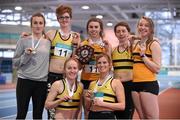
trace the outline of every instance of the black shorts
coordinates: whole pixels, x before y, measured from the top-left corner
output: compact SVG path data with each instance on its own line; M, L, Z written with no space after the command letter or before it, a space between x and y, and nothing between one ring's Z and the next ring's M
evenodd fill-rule
M151 82L133 82L133 86L132 91L141 92L149 92L153 94L158 95L159 93L159 86L157 81L153 81Z
M87 90L88 89L90 84L92 81L88 80L81 80L81 81L83 85L85 90Z
M96 111L90 111L88 117L88 119L103 119L101 120L106 119L112 119L110 120L115 119L115 115L113 111L100 111L94 112Z

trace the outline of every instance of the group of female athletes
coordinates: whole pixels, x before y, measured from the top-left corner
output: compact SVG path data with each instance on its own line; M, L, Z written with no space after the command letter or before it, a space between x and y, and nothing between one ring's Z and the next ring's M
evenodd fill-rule
M59 5L56 10L56 14L57 20L60 25L59 30L50 30L46 33L44 32L45 28L45 17L40 13L36 13L31 16L31 34L23 37L18 41L13 61L14 66L17 67L18 73L18 80L16 89L17 101L17 119L25 119L28 109L30 98L32 98L33 108L33 119L42 119L42 115L44 107L48 110L48 118L65 119L81 119L82 115L82 110L84 108L85 118L90 119L132 119L135 108L141 119L159 119L158 97L159 87L156 76L160 69L161 65L161 48L157 38L154 37L154 24L152 19L144 16L140 18L137 24L137 34L132 36L128 23L121 21L115 25L114 32L119 42L116 48L112 48L109 40L104 40L103 24L102 20L97 18L90 18L87 23L86 27L88 36L85 40L81 40L80 34L71 30L72 15L72 11L71 7L64 5ZM94 51L92 58L87 63L81 64L78 59L80 58L76 54L77 49L85 45L87 45L92 47ZM81 76L81 81L77 80L79 71L82 71Z

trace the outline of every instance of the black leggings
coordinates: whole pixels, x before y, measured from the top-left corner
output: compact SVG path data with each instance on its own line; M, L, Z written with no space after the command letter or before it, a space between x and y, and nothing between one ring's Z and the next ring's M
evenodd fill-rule
M124 88L125 94L125 110L123 111L115 111L116 118L119 119L132 119L134 112L134 106L131 93L132 91L133 84L132 81L127 81L129 82L122 82Z
M88 117L88 119L103 119L101 120L106 119L112 119L110 120L115 119L115 116L113 111L97 111L99 112L90 111Z
M42 116L45 102L46 98L47 90L47 82L35 81L27 79L18 78L18 80L16 88L17 107L17 115L16 119L25 119L27 114L29 104L30 100L31 96L32 97L33 111L33 119L42 119Z

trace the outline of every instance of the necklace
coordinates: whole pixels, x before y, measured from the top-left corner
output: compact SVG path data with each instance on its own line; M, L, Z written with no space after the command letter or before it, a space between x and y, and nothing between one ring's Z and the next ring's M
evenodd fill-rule
M95 40L89 39L89 43L92 44L96 44L103 47L105 45L102 39L101 38L99 39L95 39L97 40L93 39Z
M31 39L32 43L32 53L35 54L36 52L36 50L38 47L42 38L42 37L41 35L40 39L38 39L38 41L35 46L35 44L34 40L35 42L34 37L32 33L32 41Z
M129 41L125 43L125 41L123 44L119 44L118 46L118 50L119 52L123 52L130 46L130 42Z
M67 38L74 32L71 31L65 34L60 28L59 31L59 32L63 38Z

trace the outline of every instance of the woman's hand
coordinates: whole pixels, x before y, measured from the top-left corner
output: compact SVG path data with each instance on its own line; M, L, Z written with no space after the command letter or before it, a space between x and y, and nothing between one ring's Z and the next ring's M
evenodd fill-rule
M129 35L128 38L129 41L140 40L141 40L141 37L140 37L136 35Z
M81 40L80 35L80 34L76 32L74 32L73 34L72 32L73 41L72 39L72 44L77 44L78 45Z
M31 53L32 55L35 50L32 48L26 48L25 51L25 53L30 55Z
M93 92L91 90L87 90L87 92L85 94L86 97L91 99L93 96Z
M93 103L93 105L100 106L102 106L103 102L104 101L100 98L94 98Z
M146 43L141 43L140 46L140 56L144 55L146 50Z
M21 38L24 38L32 34L26 32L22 32L20 35Z
M112 47L108 40L103 40L104 45L106 53L110 56L111 56L112 51Z
M103 41L105 48L109 48L110 46L110 42L109 44L108 40L103 40Z
M60 99L61 102L67 101L73 98L69 97L71 96L65 95L67 96L64 96L61 98Z

